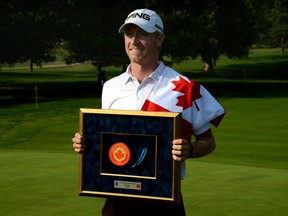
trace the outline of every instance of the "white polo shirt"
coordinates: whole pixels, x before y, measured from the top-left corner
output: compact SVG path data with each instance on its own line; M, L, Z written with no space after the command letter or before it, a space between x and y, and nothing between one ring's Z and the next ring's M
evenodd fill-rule
M113 78L105 83L103 88L102 97L102 109L112 109L135 110L140 110L145 100L152 91L155 84L158 80L160 75L165 67L162 62L158 67L150 76L143 80L141 85L135 77L133 77L129 71L129 65L127 71L118 76Z
M155 71L140 84L136 78L131 75L130 70L130 64L127 68L126 72L109 80L104 84L102 94L102 109L138 110L159 111L181 112L183 120L189 125L191 126L191 134L198 135L204 132L210 128L210 122L215 119L225 114L225 110L203 86L191 80L172 69L164 65L163 62L159 62L159 65ZM182 163L181 170L181 177L184 178L185 174L185 163Z

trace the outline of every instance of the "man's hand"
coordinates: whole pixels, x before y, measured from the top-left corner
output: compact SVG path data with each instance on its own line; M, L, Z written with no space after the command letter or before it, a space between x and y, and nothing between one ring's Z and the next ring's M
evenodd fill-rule
M82 153L83 152L85 148L84 141L84 137L78 132L77 132L72 139L74 151L78 153Z
M191 146L188 142L187 140L183 139L176 139L172 141L172 156L174 160L179 161L183 161L189 158L190 154Z
M194 142L189 143L187 140L183 139L177 139L173 140L172 144L172 155L174 160L179 161L183 161L191 157L196 158L202 157L209 154L214 151L214 150L216 146L213 134L210 128L209 130L208 130L201 134L196 136L196 141ZM193 151L191 156L191 149L193 146Z

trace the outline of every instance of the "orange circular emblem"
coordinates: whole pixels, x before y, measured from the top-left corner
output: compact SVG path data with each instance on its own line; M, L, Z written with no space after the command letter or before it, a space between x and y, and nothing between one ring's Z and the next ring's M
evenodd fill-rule
M123 166L127 164L129 162L130 158L130 151L127 145L121 142L117 142L112 145L109 150L109 156L110 160L114 165L119 166Z

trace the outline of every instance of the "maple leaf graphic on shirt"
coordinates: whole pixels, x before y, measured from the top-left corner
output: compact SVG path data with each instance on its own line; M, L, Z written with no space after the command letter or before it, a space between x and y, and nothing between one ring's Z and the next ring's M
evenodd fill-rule
M195 101L203 96L200 93L200 84L192 80L188 81L181 77L179 77L179 80L169 81L170 82L175 86L172 90L172 91L182 93L182 95L178 96L177 97L178 101L175 105L175 106L179 106L183 108L183 110L192 107L192 103L194 102L197 110L199 111L200 110ZM150 101L152 100L146 99L141 109L141 110L148 111L173 111L173 109L171 110L167 107L165 103L160 104ZM168 100L171 94L172 98L173 96L174 95L169 93L171 92L167 92L167 98Z
M192 80L189 82L183 78L181 76L180 79L177 81L171 81L175 86L176 87L172 90L178 92L183 93L183 95L177 97L178 99L178 103L175 105L183 107L183 110L188 109L186 108L192 107L192 103L194 100L196 107L198 111L199 109L195 101L200 98L202 97L200 93L200 84L195 82Z

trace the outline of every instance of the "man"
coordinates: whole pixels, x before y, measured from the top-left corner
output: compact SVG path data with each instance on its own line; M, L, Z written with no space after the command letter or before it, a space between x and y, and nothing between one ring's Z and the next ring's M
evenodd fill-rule
M129 14L123 25L119 28L119 33L124 32L125 50L130 60L130 64L127 68L126 72L109 80L104 84L102 96L102 109L112 109L177 112L182 112L183 124L183 139L173 139L171 152L174 160L181 161L181 179L185 178L185 160L189 158L195 158L204 156L212 152L215 148L215 141L210 127L210 123L217 127L225 113L221 106L209 93L204 87L171 69L158 60L159 53L163 42L165 38L163 24L161 18L153 11L146 9L137 9ZM101 214L107 216L112 216L169 215L174 215L181 216L186 214L182 200L180 204L168 204L118 198L107 198ZM84 137L77 132L72 140L75 152L83 153L85 147L84 142ZM195 136L196 140L191 142L191 135Z

